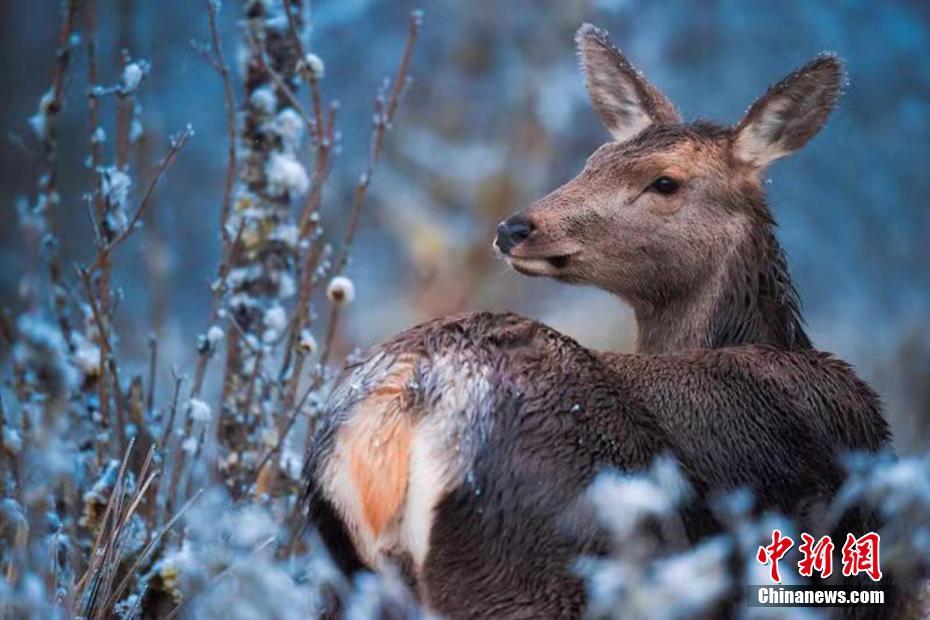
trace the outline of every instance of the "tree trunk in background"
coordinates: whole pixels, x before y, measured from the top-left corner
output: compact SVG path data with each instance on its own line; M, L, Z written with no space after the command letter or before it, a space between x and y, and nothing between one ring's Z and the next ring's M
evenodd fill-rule
M245 80L245 100L239 130L239 178L232 209L226 224L227 243L240 230L240 247L230 273L226 309L229 315L228 342L222 408L219 427L219 469L234 499L246 495L255 481L257 462L274 428L272 417L277 400L274 383L265 375L266 353L285 329L284 306L295 291L294 274L298 233L291 208L292 199L307 191L307 173L296 157L302 127L295 129L294 114L285 95L277 89L260 56L263 50L266 64L295 92L298 84L296 70L300 54L288 26L303 27L302 0L263 1L247 0L244 6L248 55Z

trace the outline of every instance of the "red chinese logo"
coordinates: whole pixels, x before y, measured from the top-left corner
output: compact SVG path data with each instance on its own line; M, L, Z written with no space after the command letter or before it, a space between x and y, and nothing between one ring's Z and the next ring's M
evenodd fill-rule
M829 536L825 536L815 543L814 537L804 532L801 536L803 543L798 547L803 557L798 563L800 576L811 577L815 570L821 574L821 578L828 578L833 573L832 556L834 545Z
M766 564L771 563L770 572L772 580L777 583L781 583L778 567L779 560L790 550L794 543L790 537L782 536L780 530L776 529L773 532L772 543L766 547L760 546L757 553L757 560L762 564Z
M879 553L880 537L877 533L871 532L858 538L849 532L842 548L842 575L848 577L864 573L877 583L882 577ZM830 536L823 536L818 540L807 533L801 533L802 541L798 548L803 557L798 563L799 575L811 578L816 570L822 578L828 578L833 572L833 552L835 547ZM795 544L790 537L782 535L781 530L775 529L772 535L772 544L758 547L757 561L764 565L769 564L771 579L777 583L781 583L778 563Z
M871 532L857 539L850 532L842 549L842 560L843 564L842 573L845 576L857 575L862 572L866 574L874 581L879 581L882 575L879 560L879 550L880 538L877 533Z

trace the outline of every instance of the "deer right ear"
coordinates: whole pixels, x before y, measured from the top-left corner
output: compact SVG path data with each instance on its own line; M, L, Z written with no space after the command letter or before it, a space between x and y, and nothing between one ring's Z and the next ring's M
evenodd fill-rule
M821 54L804 66L770 87L765 94L752 105L743 120L736 126L733 147L736 158L760 168L800 148L821 130L834 106L844 83L844 70L839 60L834 54Z
M584 24L577 32L576 41L587 88L591 102L605 125L617 142L627 141L653 123L678 123L682 120L674 107L661 92L648 82L610 42L606 33L590 24Z

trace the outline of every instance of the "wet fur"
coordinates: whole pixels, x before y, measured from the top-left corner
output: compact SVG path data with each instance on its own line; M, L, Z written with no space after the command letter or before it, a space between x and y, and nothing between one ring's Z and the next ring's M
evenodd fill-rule
M577 555L607 550L596 524L565 509L577 505L583 491L597 473L606 469L644 470L659 454L675 455L700 498L745 486L753 490L761 507L795 515L810 532L820 535L816 522L808 522L833 495L844 477L837 456L851 449L874 451L887 446L889 436L876 395L842 362L827 354L811 351L790 352L754 345L662 356L596 353L539 323L510 314L481 313L426 322L373 350L366 360L346 370L324 416L308 464L311 516L342 566L355 567L394 558L407 572L426 608L453 617L535 618L580 616L585 592L570 568ZM434 504L417 507L430 513L428 549L420 558L401 535L376 559L361 560L356 550L365 543L354 530L333 522L354 523L358 517L333 510L332 489L325 471L340 447L340 434L358 416L369 416L365 403L392 378L393 360L407 370L415 358L416 377L395 397L406 405L401 413L388 406L389 415L406 414L414 434L437 412L465 433L443 447L451 475L444 479ZM694 541L720 529L701 500L683 515L690 538ZM460 384L449 385L448 365L483 370L484 376L464 371ZM409 498L391 516L401 532L404 520L423 517L406 511ZM391 469L371 469L389 479ZM465 398L448 396L454 390L464 390ZM449 397L455 401L452 408L442 405Z
M776 85L755 104L741 123L731 129L706 123L682 124L674 108L593 26L583 26L578 41L591 101L618 142L600 147L578 177L536 203L523 215L535 221L535 234L514 248L511 258L572 257L539 274L602 287L631 303L640 329L639 355L597 353L541 324L510 314L481 313L435 320L411 329L372 350L364 360L346 369L326 407L307 462L309 516L340 566L348 572L395 562L402 567L426 608L454 618L575 618L584 610L584 587L571 568L578 555L607 552L605 537L583 506L583 493L596 474L607 469L637 472L665 453L676 457L696 491L697 502L682 514L692 542L720 529L705 502L716 493L749 486L761 507L794 515L800 527L819 537L818 517L843 480L841 453L888 449L889 435L877 396L842 361L811 349L758 174L767 163L800 147L821 128L837 97L843 72L836 58L824 55ZM657 176L665 173L695 184L698 201L647 198L636 211L629 206ZM876 524L870 515L853 511L837 531L866 531ZM876 608L863 615L894 613Z

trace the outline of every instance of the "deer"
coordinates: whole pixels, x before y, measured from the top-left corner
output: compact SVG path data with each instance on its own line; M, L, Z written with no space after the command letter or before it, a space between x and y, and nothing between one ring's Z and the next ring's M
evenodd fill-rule
M673 455L700 497L745 487L754 491L758 506L806 519L813 503L829 501L845 477L838 456L848 451L888 451L891 438L878 396L843 360L812 348L760 176L770 163L801 148L824 126L845 81L838 57L824 53L771 86L734 126L683 121L673 104L612 45L605 32L585 23L575 37L589 98L613 139L595 150L574 179L498 225L494 247L510 267L521 274L602 288L632 307L639 332L634 353L591 350L544 324L514 314L481 312L433 319L376 346L343 369L323 409L305 464L307 514L338 566L347 573L400 567L424 609L453 618L574 618L584 612L585 589L572 567L578 555L605 553L605 538L582 507L589 483L602 471L640 472L664 453ZM710 511L700 506L687 516L688 537L696 541L720 528Z

